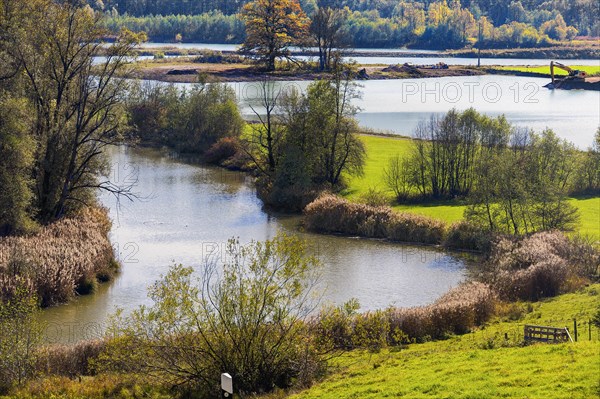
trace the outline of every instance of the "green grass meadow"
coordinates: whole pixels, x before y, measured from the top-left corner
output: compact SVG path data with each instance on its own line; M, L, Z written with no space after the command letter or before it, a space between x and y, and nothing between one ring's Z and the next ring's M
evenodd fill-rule
M499 398L582 399L597 398L600 394L600 342L599 329L592 327L592 342L588 337L588 320L600 302L600 284L595 284L577 293L568 294L529 305L523 304L514 305L524 312L519 320L509 321L497 318L484 328L465 335L452 337L448 340L421 344L413 344L403 350L387 350L376 353L361 351L350 352L332 361L335 372L322 382L291 397L295 399L382 398L423 398L439 399L448 398L477 399ZM573 331L573 318L578 320L579 341L575 343L521 345L524 324L544 325L560 327L567 326Z
M360 136L366 147L367 157L364 169L364 175L360 177L353 177L348 179L348 188L341 193L347 198L357 201L370 190L377 190L385 193L390 204L396 210L410 212L427 216L451 223L462 220L466 205L452 201L443 201L436 203L427 203L415 205L394 205L393 193L386 188L383 175L383 171L391 158L398 154L405 157L411 152L411 138L365 135ZM600 235L600 196L590 198L573 198L569 200L580 210L580 227L577 233L599 239Z

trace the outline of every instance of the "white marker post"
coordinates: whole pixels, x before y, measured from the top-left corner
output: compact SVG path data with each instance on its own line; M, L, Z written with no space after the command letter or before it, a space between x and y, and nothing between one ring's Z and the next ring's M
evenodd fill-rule
M227 373L222 373L221 376L221 381L222 397L225 398L232 398L233 396L233 380L231 376Z

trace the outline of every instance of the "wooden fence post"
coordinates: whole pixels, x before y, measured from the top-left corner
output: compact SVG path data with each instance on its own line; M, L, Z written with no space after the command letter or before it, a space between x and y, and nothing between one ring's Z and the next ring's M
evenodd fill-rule
M574 339L576 343L578 340L578 334L577 325L577 321L578 320L574 319Z

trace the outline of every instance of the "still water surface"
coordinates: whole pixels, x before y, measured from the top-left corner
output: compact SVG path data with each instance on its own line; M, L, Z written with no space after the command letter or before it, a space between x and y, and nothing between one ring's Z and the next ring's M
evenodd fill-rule
M323 302L342 303L352 298L359 299L363 310L384 308L390 305L411 306L430 303L464 278L464 264L462 260L431 248L403 246L380 241L311 234L299 231L299 217L272 215L264 211L251 183L243 174L181 162L157 150L120 148L111 152L112 180L123 185L137 178L136 190L143 199L135 202L122 202L120 208L113 197L101 195L101 202L109 208L114 223L111 238L123 264L122 272L114 282L101 287L96 295L82 297L70 304L46 310L42 317L49 323L48 340L66 342L92 337L99 334L109 314L119 307L128 312L142 304L151 304L145 290L175 263L192 266L202 271L204 255L216 248L222 248L230 237L239 237L241 243L272 238L279 230L298 235L306 240L310 252L317 255L323 263L323 277L320 289L323 293Z
M391 49L375 48L373 49L365 48L352 49L348 57L354 59L360 64L368 65L379 64L402 64L407 62L417 64L435 64L443 62L449 65L477 65L477 58L469 58L447 57L439 56L440 52L435 50L406 49L402 48ZM140 48L149 48L172 47L180 49L204 49L216 51L237 51L240 45L236 44L216 44L194 43L159 43L149 42L141 44ZM543 59L530 59L522 58L518 59L504 58L482 58L481 63L483 65L548 65L549 60ZM600 60L564 59L557 61L572 65L590 65L600 66ZM365 56L364 53L374 53L377 52L393 53L394 57L389 57ZM424 57L406 57L406 53L420 54ZM308 59L309 57L300 56L300 59ZM296 51L301 50L293 47L292 50ZM308 50L316 51L315 48Z

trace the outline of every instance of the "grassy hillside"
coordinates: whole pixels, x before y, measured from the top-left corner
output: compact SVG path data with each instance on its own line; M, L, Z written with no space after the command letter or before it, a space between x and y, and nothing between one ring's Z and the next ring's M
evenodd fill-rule
M591 398L600 396L600 337L598 329L593 328L593 341L588 340L588 321L600 300L600 284L595 284L578 293L570 294L530 305L522 304L513 306L507 314L512 318L518 317L521 312L525 312L519 320L509 322L499 318L485 328L469 334L442 341L411 345L406 349L398 351L383 351L377 354L355 351L336 359L333 363L337 369L328 379L306 391L293 396L294 399L363 398L397 397L418 398L537 398L551 399L576 398ZM529 346L520 346L524 324L573 327L573 317L578 319L579 342L553 345L549 344L537 344ZM504 338L505 332L509 338L507 342Z
M367 158L363 176L349 179L348 188L342 194L349 199L358 200L371 189L382 191L388 196L389 203L393 203L393 194L386 188L383 177L383 169L387 166L389 159L398 154L405 156L410 152L411 144L411 139L368 135L361 136L367 150ZM443 201L443 202L414 205L396 205L392 207L399 211L406 211L433 217L451 223L463 218L465 205L451 201ZM591 198L576 198L569 200L579 208L581 217L579 233L600 238L600 196Z

